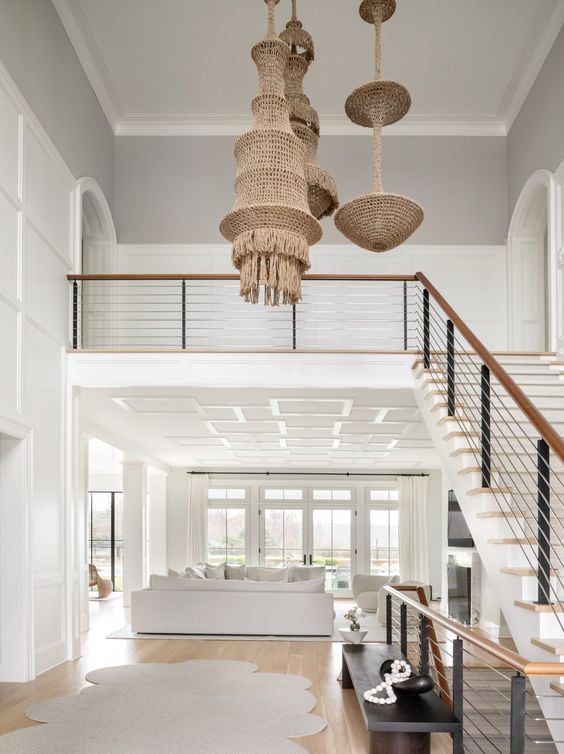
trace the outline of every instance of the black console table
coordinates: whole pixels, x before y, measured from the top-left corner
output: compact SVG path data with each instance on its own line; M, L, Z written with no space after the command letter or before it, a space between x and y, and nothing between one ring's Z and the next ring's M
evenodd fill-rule
M365 691L378 685L381 681L379 670L382 663L387 659L405 659L401 652L390 645L368 644L343 644L342 689L354 689L370 738L369 754L430 754L430 734L434 732L439 733L460 733L463 725L433 690L421 695L411 696L398 694L396 703L389 705L378 705L365 701L363 696Z

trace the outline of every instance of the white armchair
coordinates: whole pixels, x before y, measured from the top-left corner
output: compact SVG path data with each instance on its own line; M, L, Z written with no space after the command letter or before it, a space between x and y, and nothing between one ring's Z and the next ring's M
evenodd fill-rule
M387 593L381 588L378 595L377 619L382 625L386 625L386 597ZM431 595L431 590L430 586L416 581L405 581L400 583L398 578L396 583L401 586L419 586L423 587L428 603L429 603ZM419 601L418 596L416 591L407 592L407 596L416 601Z
M383 586L394 581L397 577L391 577L384 575L354 574L352 582L352 589L354 598L359 608L366 612L377 612L379 607L379 592Z

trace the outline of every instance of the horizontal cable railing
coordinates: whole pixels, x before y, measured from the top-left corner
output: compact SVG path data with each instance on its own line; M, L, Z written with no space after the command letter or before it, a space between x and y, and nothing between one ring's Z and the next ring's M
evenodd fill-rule
M388 644L397 644L416 674L430 675L435 682L436 691L463 724L463 734L453 740L452 749L455 754L466 752L498 752L512 754L558 752L564 745L564 737L559 736L564 720L562 705L548 708L546 703L548 684L563 672L560 663L531 662L505 646L495 643L480 633L462 625L429 607L423 587L386 587L386 632Z
M254 307L244 303L239 294L239 280L237 275L115 275L70 276L72 307L71 346L77 350L337 350L409 350L415 343L416 285L414 276L305 276L303 283L303 300L294 306L280 307Z

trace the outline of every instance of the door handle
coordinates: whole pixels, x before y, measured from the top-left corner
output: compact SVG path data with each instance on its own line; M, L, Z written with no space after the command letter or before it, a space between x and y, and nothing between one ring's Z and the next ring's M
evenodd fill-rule
M309 558L309 565L312 565L312 556L310 553Z
M305 553L303 556L303 565L306 565L306 557L307 557Z

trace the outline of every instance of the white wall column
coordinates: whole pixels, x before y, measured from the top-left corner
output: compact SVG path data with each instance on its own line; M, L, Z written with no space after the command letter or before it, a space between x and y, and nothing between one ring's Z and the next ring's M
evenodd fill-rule
M168 475L150 466L148 477L149 500L148 505L148 550L147 554L148 574L155 573L166 575L167 571L167 487Z
M145 587L147 487L147 466L141 462L123 462L123 527L124 553L123 600L124 606L130 606L131 602L130 596L132 591Z

